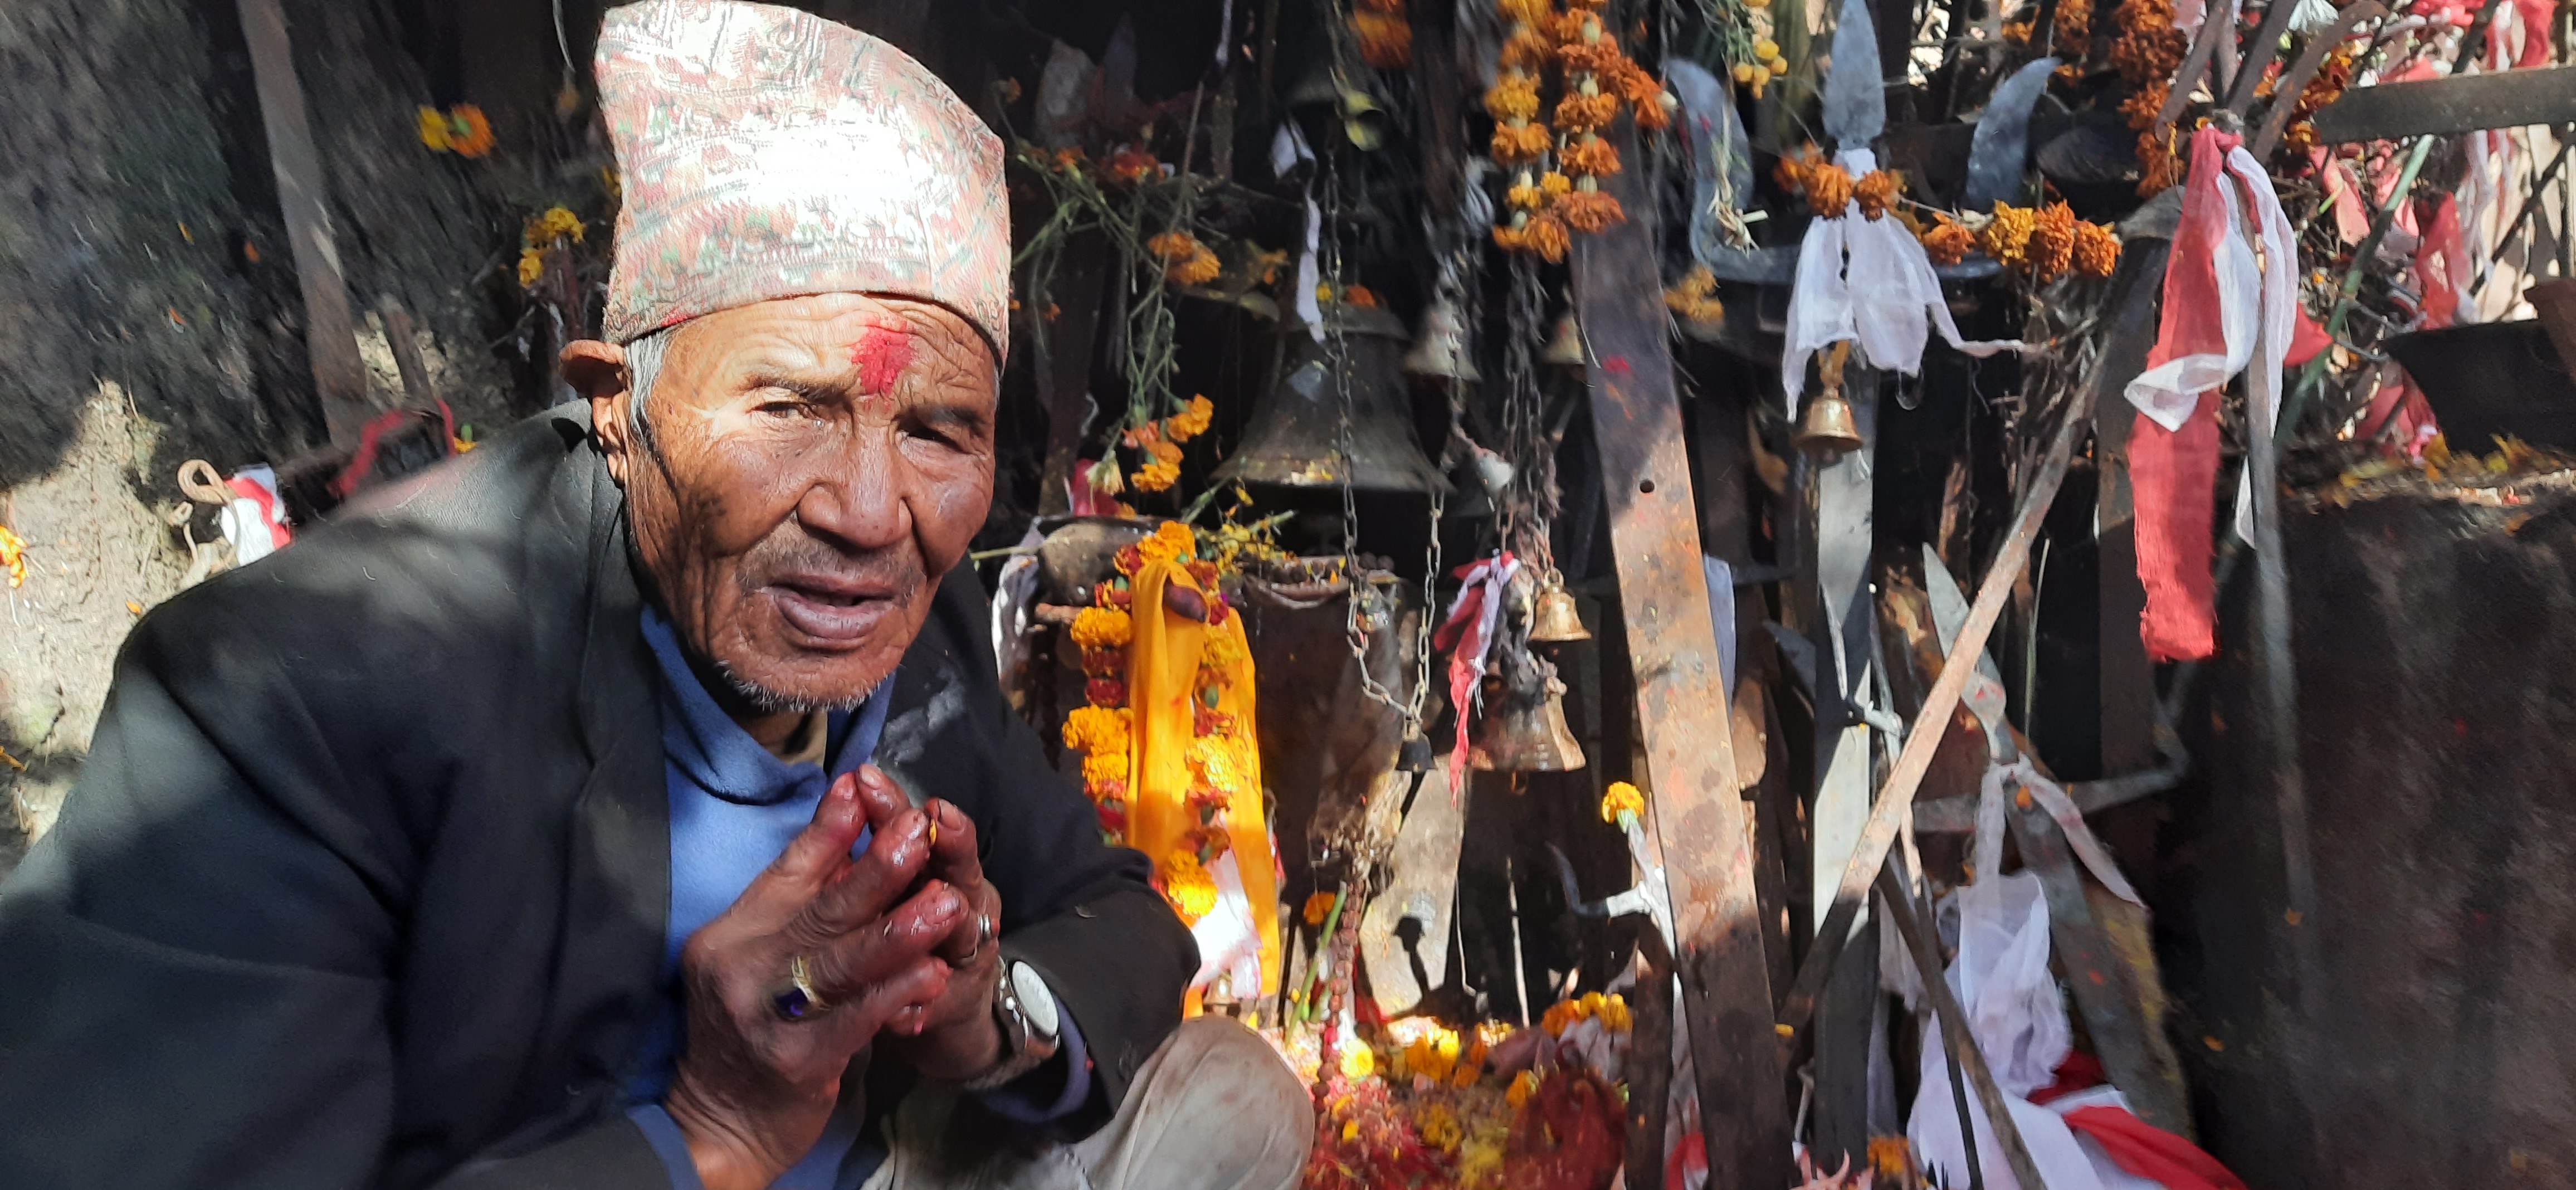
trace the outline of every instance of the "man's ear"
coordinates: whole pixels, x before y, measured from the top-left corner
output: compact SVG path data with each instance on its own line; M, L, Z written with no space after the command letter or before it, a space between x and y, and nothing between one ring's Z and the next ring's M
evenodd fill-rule
M599 340L578 340L565 345L559 360L565 381L589 399L593 422L611 477L621 488L625 486L632 442L630 435L631 392L624 348Z

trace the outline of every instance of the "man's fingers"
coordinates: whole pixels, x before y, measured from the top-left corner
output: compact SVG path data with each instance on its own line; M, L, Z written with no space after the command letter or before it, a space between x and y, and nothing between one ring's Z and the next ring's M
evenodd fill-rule
M931 839L931 856L927 867L931 874L961 887L972 888L984 881L978 851L978 835L972 820L954 804L940 799L932 799L922 808L936 828Z
M972 885L959 886L965 895L966 909L952 928L933 948L933 953L955 965L963 965L975 959L986 949L994 945L1000 928L1001 912L1000 898L990 884L979 882Z
M924 1018L919 1006L936 1002L946 991L952 972L946 963L924 955L903 966L824 1018L837 1032L836 1041L852 1049L868 1044L882 1030L903 1026L909 1031L907 1022Z
M880 831L887 829L911 804L909 797L889 776L873 764L863 764L851 774L857 782L857 792L870 824Z
M961 919L972 918L967 899L955 888L934 880L872 924L838 936L808 955L808 963L818 990L828 1002L855 1000L916 961L932 955L933 948L954 933Z
M737 904L751 903L770 895L801 901L811 898L846 861L849 851L868 824L860 794L860 784L853 774L845 774L828 788L809 822L737 899Z
M874 921L919 881L929 856L927 820L919 810L907 810L888 827L874 832L865 850L858 854L843 872L825 882L804 904L784 930L791 940L807 946L817 946Z

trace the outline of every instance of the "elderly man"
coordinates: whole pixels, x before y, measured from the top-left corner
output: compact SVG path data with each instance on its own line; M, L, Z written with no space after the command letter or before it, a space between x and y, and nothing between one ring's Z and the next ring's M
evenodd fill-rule
M957 565L989 503L997 376L1006 345L1008 243L997 140L924 69L875 39L787 10L714 0L653 0L611 12L598 49L600 91L627 185L603 341L572 344L564 364L591 399L549 413L249 567L175 598L136 627L76 795L0 896L0 1185L15 1187L1129 1187L1288 1186L1300 1168L1312 1115L1294 1074L1258 1037L1226 1020L1178 1021L1196 952L1135 853L1103 846L1092 811L998 697L974 579Z

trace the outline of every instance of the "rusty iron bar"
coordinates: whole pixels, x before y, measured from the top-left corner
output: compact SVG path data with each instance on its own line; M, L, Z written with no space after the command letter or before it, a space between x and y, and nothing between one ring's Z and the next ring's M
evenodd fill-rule
M1746 805L1739 792L1727 701L1714 634L1655 248L1655 203L1644 192L1641 170L1630 170L1606 179L1630 218L1578 242L1572 269L1585 337L1587 379L1640 726L1658 850L1666 865L1681 982L1712 1186L1786 1186L1792 1174L1786 1086L1772 1024L1772 1003ZM1625 157L1636 160L1634 127L1623 119L1615 133Z
M2198 86L2202 74L2208 69L2211 57L2223 29L2229 21L2204 19L2171 86L2167 100L2156 116L2152 128L2159 141L2163 140L2189 103L2192 91Z
M351 306L329 221L326 184L293 61L286 20L280 0L239 0L238 6L288 240L301 291L310 366L320 406L334 442L354 443L361 428L375 413L357 344Z
M1941 957L1932 939L1915 916L1903 881L1898 878L1892 865L1882 862L1876 881L1882 906L1889 914L1911 954L1940 1022L1940 1033L1946 1053L1963 1069L1979 1100L2016 1181L2025 1190L2046 1190L2045 1183L2010 1113L2009 1102L1996 1081L1975 1038L1964 1011L1944 978ZM1977 1141L1972 1128L1964 1138L1968 1150L1975 1153Z
M2018 574L2026 564L2041 525L2069 469L2074 447L2090 426L2095 384L2076 386L2056 434L1996 558L1985 573L1967 619L1934 684L1916 715L1841 878L1832 906L1813 936L1824 940L1846 936L1926 773ZM1781 1047L1786 1049L1806 1027L1839 948L1821 944L1811 947L1779 1012Z
M2299 6L2298 0L2272 0L2247 52L2235 75L2232 86L2225 100L2225 106L2241 113L2249 108L2266 67L2277 53L2279 43L2286 34L2293 14ZM2294 103L2297 92L2275 90L2275 96L2287 96Z

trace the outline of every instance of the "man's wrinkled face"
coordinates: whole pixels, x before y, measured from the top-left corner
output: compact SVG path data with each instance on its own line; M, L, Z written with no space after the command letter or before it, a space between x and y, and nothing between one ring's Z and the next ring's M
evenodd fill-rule
M682 642L760 712L853 706L892 671L923 623L940 575L959 561L986 514L991 494L997 361L974 327L945 307L910 300L838 294L770 301L703 316L676 327L644 403L641 441L632 431L625 383L594 383L594 417L612 474L627 491L630 520L643 561ZM604 374L616 348L579 343L566 356L587 355L593 375Z

